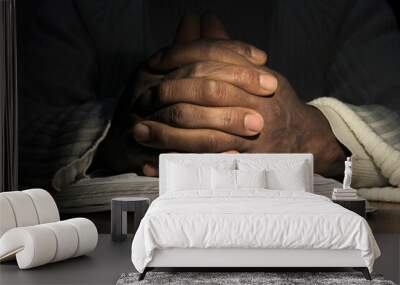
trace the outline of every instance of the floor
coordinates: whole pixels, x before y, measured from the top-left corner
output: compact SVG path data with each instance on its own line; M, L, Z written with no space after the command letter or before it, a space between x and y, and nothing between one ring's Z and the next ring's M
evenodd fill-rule
M374 269L378 272L383 274L385 278L393 281L398 284L400 284L400 203L395 203L370 202L370 205L379 209L374 213L368 215L367 219L378 243L382 254L380 258L376 261Z
M394 203L374 202L370 202L370 205L378 209L375 213L368 215L367 219L371 227L371 228L374 233L386 233L393 234L395 233L400 234L400 203Z
M89 255L29 270L19 270L14 262L10 262L0 265L0 285L13 284L114 284L122 273L135 270L130 260L130 254L131 238L121 243L115 243L110 240L110 236L102 233L99 238L99 243L96 250ZM372 206L377 207L378 211L368 216L368 220L381 250L382 255L375 263L374 272L383 274L385 278L393 281L398 284L400 283L400 204L380 203L372 203ZM110 232L109 212L101 212L94 214L87 214L81 215L89 218L95 222L100 232ZM63 219L71 217L71 215L63 215ZM130 215L129 219L134 218Z

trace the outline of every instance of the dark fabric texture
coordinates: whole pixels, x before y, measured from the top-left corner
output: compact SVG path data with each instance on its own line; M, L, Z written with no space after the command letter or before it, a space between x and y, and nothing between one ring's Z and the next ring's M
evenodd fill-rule
M103 133L112 116L119 98L131 83L136 66L154 52L171 43L181 16L187 13L197 13L212 12L221 18L232 38L248 42L266 51L269 56L268 66L278 71L288 78L304 102L323 96L331 96L351 104L382 104L400 113L400 36L395 18L388 4L381 0L322 0L318 1L298 0L233 1L157 0L81 0L40 0L31 5L31 18L25 20L20 39L22 46L20 57L22 84L19 102L20 166L20 176L24 186L48 186L56 171L80 157L91 148Z

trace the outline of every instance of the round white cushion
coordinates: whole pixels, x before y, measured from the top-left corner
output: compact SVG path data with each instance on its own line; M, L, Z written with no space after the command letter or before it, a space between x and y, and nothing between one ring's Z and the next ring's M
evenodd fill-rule
M97 229L94 224L94 223L87 219L83 218L72 218L74 219L65 220L66 223L70 223L77 231L79 240L77 249L74 255L74 257L82 255L95 249L97 245L98 239L98 234Z
M13 210L10 203L7 198L3 197L5 196L0 195L0 237L7 231L10 229L14 228L17 226Z
M71 228L71 224L66 222L56 222L52 223L44 224L43 226L48 228L55 234L56 238L57 246L57 250L52 262L55 262L69 258L75 255L78 248L78 244L79 240L78 233L76 230Z
M58 209L54 200L48 192L42 189L28 189L30 190L5 192L0 193L0 237L8 230L17 227L22 227L58 221L60 220Z
M17 227L22 227L34 225L38 224L39 222L35 207L32 200L30 196L20 191L13 191L9 192L2 192L1 195L6 198L9 202L14 214L16 222Z
M0 261L12 259L15 254L19 268L24 269L30 268L48 263L53 259L57 249L57 243L54 234L50 229L42 227L39 225L34 226L13 228L5 233L0 239Z
M29 195L32 200L36 210L38 216L39 224L55 222L60 220L58 209L54 200L52 196L46 191L42 189L30 189L22 191L22 192Z
M26 269L57 261L85 254L95 249L98 239L98 235L96 227L90 220L82 218L77 218L68 220L26 227L18 227L7 231L0 239L0 261L7 260L15 256L20 269Z

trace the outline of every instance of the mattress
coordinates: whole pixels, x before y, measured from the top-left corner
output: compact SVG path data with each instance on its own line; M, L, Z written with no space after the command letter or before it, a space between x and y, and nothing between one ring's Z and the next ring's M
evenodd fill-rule
M196 248L200 249L217 248L279 249L338 249L359 250L367 267L372 271L374 260L379 256L380 252L369 226L365 219L354 213L334 203L325 197L306 192L276 191L261 189L247 189L228 196L199 196L196 191L175 192L167 193L154 200L145 216L142 220L132 244L132 262L140 273L153 258L155 250L159 249L180 248Z

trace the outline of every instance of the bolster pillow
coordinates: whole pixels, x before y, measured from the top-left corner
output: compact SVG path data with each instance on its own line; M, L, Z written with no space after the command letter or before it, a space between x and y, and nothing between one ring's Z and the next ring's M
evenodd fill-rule
M98 235L96 227L90 220L83 218L76 218L67 220L32 226L14 228L7 231L0 239L0 261L3 261L16 258L20 269L26 269L78 256L83 255L95 249L98 239Z

